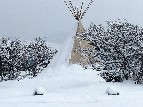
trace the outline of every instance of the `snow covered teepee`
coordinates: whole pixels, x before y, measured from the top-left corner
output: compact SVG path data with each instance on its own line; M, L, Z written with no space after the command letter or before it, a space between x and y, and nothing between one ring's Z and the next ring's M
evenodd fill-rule
M76 34L74 38L73 49L72 47L71 55L69 59L69 64L81 64L83 66L88 65L88 58L85 58L82 54L81 48L82 49L90 47L90 42L85 40L81 37L78 35L83 32L84 32L84 28L81 21L85 14L86 13L93 2L93 0L91 0L89 4L88 5L84 11L83 8L83 1L82 4L80 7L80 8L76 6L74 7L71 1L65 2L67 1L64 1L65 3L68 7L68 8L76 20L77 20L78 24Z

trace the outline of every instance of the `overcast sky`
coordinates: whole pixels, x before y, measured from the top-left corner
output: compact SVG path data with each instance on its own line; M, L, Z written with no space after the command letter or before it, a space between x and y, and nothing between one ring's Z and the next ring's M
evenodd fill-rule
M22 39L28 40L38 36L46 37L48 41L62 43L66 38L67 37L71 35L75 27L76 22L65 5L63 1L64 0L0 0L0 36L17 37L21 38ZM105 21L109 20L126 19L130 22L134 24L139 24L137 25L143 26L143 0L94 0L94 2L85 16L82 22L83 22L85 28L89 26L91 22L93 22L97 24L105 23ZM74 3L80 4L80 0L74 0ZM90 2L88 1L90 0L82 0L86 3Z

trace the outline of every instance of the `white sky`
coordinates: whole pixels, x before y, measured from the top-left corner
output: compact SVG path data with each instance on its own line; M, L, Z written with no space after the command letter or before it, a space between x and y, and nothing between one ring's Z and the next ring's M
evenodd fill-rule
M76 22L63 2L63 0L0 0L0 36L17 37L27 40L32 39L35 37L39 36L46 37L48 41L54 42L58 42L62 43L66 38L66 37L71 35ZM143 26L143 0L94 0L94 2L84 18L83 21L85 27L88 27L91 22L98 23L96 24L104 23L108 20L126 19L130 22L134 24L139 24L137 25ZM74 3L80 4L80 0L74 0ZM85 4L86 3L90 0L84 0Z

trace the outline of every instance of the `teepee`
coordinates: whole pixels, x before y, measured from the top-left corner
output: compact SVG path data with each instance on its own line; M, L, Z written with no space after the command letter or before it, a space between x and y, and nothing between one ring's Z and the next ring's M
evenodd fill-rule
M85 14L86 13L93 2L93 0L91 0L85 10L83 10L83 5L84 5L83 1L81 6L80 7L80 8L76 6L74 7L72 3L72 1L67 1L69 2L64 1L70 11L74 17L77 21L78 25L77 26L76 36L75 34L74 39L73 47L71 53L71 55L69 59L69 64L81 64L83 66L88 65L88 58L83 57L81 50L80 52L81 47L82 49L90 47L90 42L85 40L80 36L78 35L83 32L84 32L84 28L81 21L83 18Z

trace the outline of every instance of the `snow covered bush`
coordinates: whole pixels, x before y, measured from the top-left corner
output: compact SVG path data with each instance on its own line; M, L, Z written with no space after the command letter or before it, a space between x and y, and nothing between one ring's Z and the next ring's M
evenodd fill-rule
M43 87L39 87L35 89L33 95L44 95L46 92L44 88Z
M0 41L0 69L1 67L0 73L1 81L6 80L11 80L16 79L21 76L23 75L21 74L26 74L24 75L23 76L25 77L29 75L33 76L34 77L50 63L50 61L57 52L57 50L54 50L49 47L46 45L46 41L41 38L36 38L33 43L32 41L30 44L22 42L22 41L18 39L12 40L9 39L11 38L1 38ZM24 77L20 77L22 78Z
M111 70L115 72L112 76L116 75L116 70L122 76L118 77L122 79L120 80L129 79L133 79L138 83L143 83L142 78L143 80L143 28L140 27L136 25L134 25L126 21L124 22L122 22L119 20L114 22L110 21L107 21L107 27L102 26L104 25L99 25L91 24L89 28L85 33L81 34L82 37L87 40L91 41L93 46L95 47L97 51L93 53L92 53L95 58L99 58L103 63L105 65L104 70L106 70L107 74L111 74L109 73ZM111 76L111 77L107 76L110 78L114 78Z
M119 95L119 92L116 87L112 86L108 86L106 90L106 93L109 95Z
M47 66L50 62L50 61L57 52L57 50L54 50L46 45L46 41L39 37L40 38L36 38L35 41L30 43L30 45L28 45L25 52L26 52L26 56L24 56L25 58L23 59L27 61L25 61L26 70L28 70L29 71L31 75L36 76L37 72L38 74L42 68L46 68Z
M105 79L106 82L122 82L123 80L122 73L120 71L116 70L117 71L113 70L114 71L110 70L112 71L102 71L100 74L101 77Z

